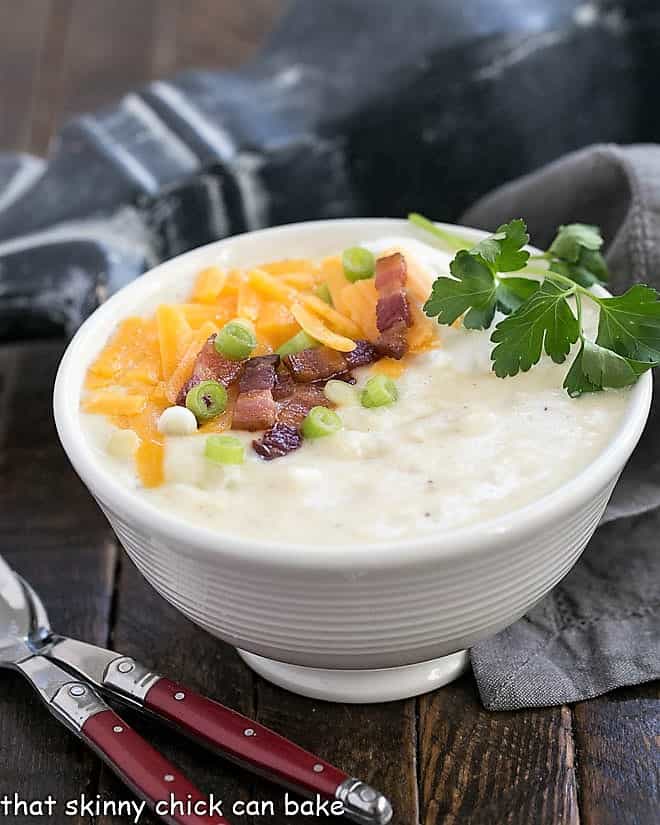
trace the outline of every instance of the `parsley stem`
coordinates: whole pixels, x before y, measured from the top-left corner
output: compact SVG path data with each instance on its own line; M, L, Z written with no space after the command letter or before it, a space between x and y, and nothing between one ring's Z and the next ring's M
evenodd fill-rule
M408 221L419 228L424 230L433 235L452 251L456 252L462 250L472 248L475 244L475 239L456 233L448 231L436 225L435 223L418 213L410 213L408 216Z
M583 337L582 311L582 301L580 293L576 293L575 298L577 314L577 319L580 331L580 337Z
M523 270L523 274L525 275L529 274L533 275L544 276L548 274L548 269L545 267L537 267L526 265Z
M580 332L580 339L584 341L583 317L582 308L582 296L585 296L593 302L600 306L601 299L586 288L576 283L569 278L553 271L549 271L549 275L551 279L563 284L571 289L565 295L573 294L575 297L578 323Z
M571 279L563 275L552 270L548 270L545 275L554 281L570 288L570 291L566 294L575 294L577 299L578 294L583 295L587 297L594 302L598 304L600 303L600 298L594 294L588 289L577 283Z

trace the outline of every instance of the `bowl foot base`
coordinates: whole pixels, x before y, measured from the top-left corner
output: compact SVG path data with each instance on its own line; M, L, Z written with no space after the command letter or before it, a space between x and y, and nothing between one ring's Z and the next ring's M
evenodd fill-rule
M365 703L390 701L407 698L429 692L458 678L469 666L469 654L466 649L447 656L407 666L368 670L326 669L298 666L269 659L238 649L239 655L253 670L268 681L300 695L323 700L348 703Z

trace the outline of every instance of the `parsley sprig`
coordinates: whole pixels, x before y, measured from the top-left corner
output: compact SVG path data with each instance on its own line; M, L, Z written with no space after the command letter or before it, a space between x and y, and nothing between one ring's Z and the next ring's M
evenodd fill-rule
M516 219L499 227L495 233L470 247L466 238L439 227L417 214L410 216L410 222L432 234L456 253L450 265L451 277L437 277L423 310L441 324L452 324L460 318L467 329L488 329L498 311L504 315L492 332L492 368L498 377L512 376L530 370L546 353L555 363L563 363L577 343L577 352L562 384L570 396L633 385L644 371L660 364L660 294L648 285L636 284L620 296L604 298L592 293L591 287L606 283L608 276L607 266L601 251L603 240L598 227L577 223L561 226L547 251L533 256L524 248L530 240L523 219ZM599 309L598 332L595 341L588 340L584 332L582 307L585 300L593 302ZM535 266L536 260L543 261L543 268Z

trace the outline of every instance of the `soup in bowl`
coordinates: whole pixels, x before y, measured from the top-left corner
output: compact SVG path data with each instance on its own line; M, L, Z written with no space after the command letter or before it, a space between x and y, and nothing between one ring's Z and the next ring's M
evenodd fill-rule
M634 387L571 397L561 388L566 366L544 358L534 369L502 380L491 371L492 331L439 324L423 310L436 277L448 275L453 254L404 221L355 219L301 224L259 231L221 241L162 264L111 298L79 330L63 358L55 387L55 415L60 438L76 470L100 504L129 555L156 590L200 626L237 647L250 666L277 683L314 697L354 701L394 699L429 690L454 678L467 664L467 648L517 620L567 573L593 533L618 476L642 432L650 404L651 378L645 373ZM585 306L583 324L592 335L598 320ZM451 228L477 243L483 232Z

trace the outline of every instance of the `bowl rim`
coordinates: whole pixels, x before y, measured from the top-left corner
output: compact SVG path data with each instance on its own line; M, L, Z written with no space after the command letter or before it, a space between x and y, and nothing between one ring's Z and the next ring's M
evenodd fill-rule
M96 499L126 521L169 543L175 542L183 554L203 555L213 559L232 558L275 568L339 570L409 566L487 551L497 550L543 528L545 524L573 513L618 477L643 431L649 412L652 394L652 374L648 370L630 391L630 398L618 430L602 452L575 476L532 503L485 521L411 539L319 545L310 552L301 552L305 544L250 539L200 526L163 511L115 479L101 464L77 422L82 379L92 358L90 343L99 324L120 321L139 300L136 293L146 293L164 276L183 265L195 266L196 257L202 262L210 255L255 236L293 236L300 231L322 231L330 225L354 225L357 234L362 227L382 225L384 231L403 230L412 238L425 236L402 218L345 218L296 223L247 232L202 246L159 264L114 294L85 321L66 348L56 376L53 398L54 417L59 438L75 470ZM438 222L437 226L459 231L478 240L488 233L469 227Z

